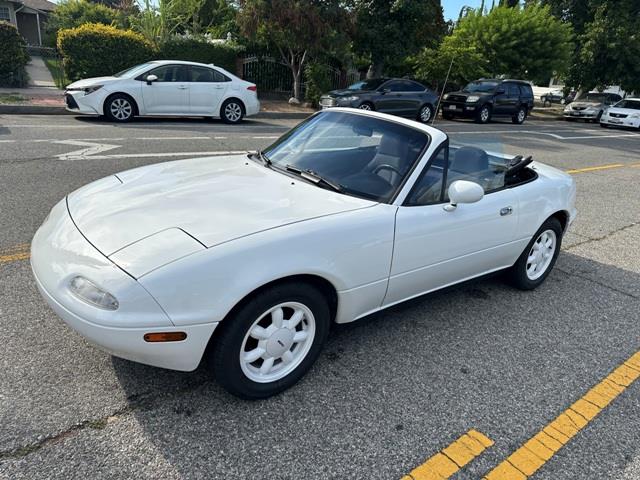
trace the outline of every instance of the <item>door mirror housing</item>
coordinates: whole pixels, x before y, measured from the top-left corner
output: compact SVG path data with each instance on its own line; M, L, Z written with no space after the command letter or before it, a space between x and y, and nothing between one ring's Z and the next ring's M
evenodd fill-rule
M146 81L148 85L150 85L154 82L158 80L158 78L156 75L152 74L146 77Z
M388 88L382 88L378 91L382 94L386 94L390 92L391 90Z
M505 94L506 92L507 91L503 88L499 88L496 90L496 94L501 95L501 94Z
M448 187L448 192L450 203L443 207L445 211L454 211L457 207L458 204L466 204L478 202L484 197L484 189L478 184L474 182L463 180L459 180L454 182Z

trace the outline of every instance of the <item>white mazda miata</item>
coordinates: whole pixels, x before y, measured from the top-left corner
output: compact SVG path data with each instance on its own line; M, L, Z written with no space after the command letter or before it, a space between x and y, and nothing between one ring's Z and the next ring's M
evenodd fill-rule
M575 216L576 185L569 175L528 158L499 156L473 146L453 146L442 131L419 123L378 113L339 108L314 114L263 151L254 154L184 160L136 168L94 182L74 192L57 204L33 238L31 263L38 287L49 304L67 323L93 343L116 356L164 368L191 371L206 357L218 381L229 391L244 398L262 398L284 390L300 379L318 357L332 322L349 322L413 297L504 268L518 288L533 289L542 283L552 268L560 249L562 236Z

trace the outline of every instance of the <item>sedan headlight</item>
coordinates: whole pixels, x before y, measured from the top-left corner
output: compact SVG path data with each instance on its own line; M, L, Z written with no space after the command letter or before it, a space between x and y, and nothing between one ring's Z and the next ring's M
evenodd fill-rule
M358 97L356 96L346 96L348 97L343 97L339 98L340 101L345 102L350 102L358 100Z
M585 111L587 113L595 113L596 111L596 109L592 107L588 107Z
M570 105L569 105L564 108L564 112L570 112L572 109Z
M480 97L476 95L472 95L468 97L467 96L466 102L468 103L472 103L477 102L480 98Z
M107 310L116 310L119 308L119 304L117 300L114 296L98 287L89 280L81 276L76 276L69 282L69 290L78 298L94 306Z
M629 118L640 118L640 113L634 113L630 115L629 114Z
M84 88L84 91L85 95L88 95L98 90L104 86L102 85L94 85L96 86L92 86Z

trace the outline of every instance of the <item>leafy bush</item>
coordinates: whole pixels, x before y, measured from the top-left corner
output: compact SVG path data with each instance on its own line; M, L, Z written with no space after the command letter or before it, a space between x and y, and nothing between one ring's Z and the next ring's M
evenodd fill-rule
M304 98L314 106L317 106L320 99L320 96L330 90L332 85L331 80L331 74L330 67L326 65L318 63L308 63L305 68L306 89Z
M151 60L155 55L154 49L144 37L130 30L120 30L114 27L100 24L86 24L77 28L61 30L58 35L58 48L64 58L63 63L68 80L74 81L83 78L110 75L138 64Z
M87 23L98 23L106 25L118 24L120 15L118 11L108 7L99 3L94 3L87 0L61 0L47 20L46 31L54 36L59 30L75 28Z
M26 50L26 43L15 27L7 22L0 21L0 44L2 47L0 50L0 86L15 87L21 87L26 85L28 78L25 67L30 58Z
M159 58L170 60L180 60L198 62L208 64L212 63L228 70L233 73L235 70L236 59L241 49L242 48L234 44L224 43L207 43L206 41L196 38L173 37L165 42L160 46Z

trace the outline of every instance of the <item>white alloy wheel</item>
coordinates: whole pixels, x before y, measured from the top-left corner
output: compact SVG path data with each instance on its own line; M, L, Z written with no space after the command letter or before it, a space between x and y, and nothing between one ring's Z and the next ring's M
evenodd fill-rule
M488 122L490 114L488 107L483 107L480 113L480 119L482 123L484 123Z
M133 112L133 107L130 101L125 98L120 97L113 100L110 104L109 109L112 116L119 121L123 121L127 120L132 116Z
M556 234L553 230L549 229L542 232L533 244L527 258L526 265L526 271L527 277L531 280L536 280L542 276L547 270L553 259L557 244L557 239Z
M232 102L227 103L224 109L224 113L226 118L229 122L234 123L238 122L242 117L242 107L237 103L232 101Z
M526 111L524 109L520 109L517 116L518 123L523 123L525 119L526 115Z
M362 110L371 111L372 109L371 105L367 103L361 104L358 108Z
M309 307L299 302L285 302L272 307L257 318L251 326L245 336L240 349L239 358L242 371L246 377L255 382L260 383L275 382L285 377L298 367L306 357L313 343L316 329L315 317Z
M432 110L430 106L426 105L424 106L423 106L420 112L420 120L425 123L426 123L431 119L432 115Z

